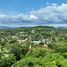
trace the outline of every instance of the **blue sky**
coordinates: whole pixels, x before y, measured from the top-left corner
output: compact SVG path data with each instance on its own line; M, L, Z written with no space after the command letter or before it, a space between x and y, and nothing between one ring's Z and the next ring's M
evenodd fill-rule
M0 10L3 12L12 12L10 11L14 12L21 13L19 12L27 13L33 10L41 9L42 8L46 6L47 6L48 2L49 4L54 3L58 4L67 3L67 0L0 0Z
M53 25L54 27L54 24L60 26L62 26L67 25L67 0L0 0L0 25L3 26L12 26L10 27L17 26L29 26L44 25Z

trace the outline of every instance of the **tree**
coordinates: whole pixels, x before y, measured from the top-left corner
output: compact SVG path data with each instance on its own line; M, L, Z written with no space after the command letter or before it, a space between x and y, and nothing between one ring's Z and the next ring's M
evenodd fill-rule
M11 53L8 57L4 57L4 58L0 60L0 67L11 67L13 63L17 62L16 61L15 56L12 54Z

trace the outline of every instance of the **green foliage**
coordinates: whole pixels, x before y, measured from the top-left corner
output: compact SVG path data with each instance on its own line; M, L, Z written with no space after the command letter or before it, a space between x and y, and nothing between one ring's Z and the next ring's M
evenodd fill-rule
M61 64L62 66L60 67L67 67L67 59L66 59L62 61L61 60Z
M47 54L51 52L47 49L49 48L39 47L34 47L36 48L32 48L32 50L28 51L27 56L30 56L28 55L35 57L39 57L37 58L42 57L43 57L47 55Z
M67 60L67 52L66 52L62 54Z
M32 67L38 67L36 66L43 67L54 67L61 66L61 65L60 61L64 60L64 57L57 53L53 53L55 54L49 54L47 55L42 58L41 57L39 58L37 57L33 57L29 56L21 60L15 64L14 63L14 67L23 67L21 66L25 67L23 66L30 67L31 67L32 64Z
M0 67L10 67L12 64L16 62L15 56L13 55L9 55L8 57L4 57L4 58L0 60Z
M28 49L27 48L26 46L22 46L17 44L13 44L10 51L12 53L15 55L17 60L20 60L21 58L22 57L26 54ZM21 55L22 55L22 56L21 57Z
M26 28L12 29L4 30L0 30L0 67L67 67L67 29L63 29L50 27L38 26L39 27ZM33 42L37 42L38 45L36 45L36 43L34 44ZM32 31L33 29L33 33Z

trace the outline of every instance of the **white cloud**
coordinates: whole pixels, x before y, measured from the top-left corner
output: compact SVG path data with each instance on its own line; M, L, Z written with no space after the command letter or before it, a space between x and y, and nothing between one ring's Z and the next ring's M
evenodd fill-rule
M54 5L48 6L37 11L30 12L33 14L39 17L40 18L42 18L40 19L47 23L48 22L59 23L66 22L67 20L67 4L60 4L62 5L57 6L59 5Z
M32 11L30 13L26 14L26 15L22 13L17 15L13 15L1 14L0 12L0 24L11 24L14 25L12 24L16 25L14 24L19 25L40 25L53 24L67 24L67 4L64 4L64 3L60 5L59 5L52 3L50 4L52 5L50 5L38 10Z
M31 20L37 20L39 18L34 15L30 15L29 18Z

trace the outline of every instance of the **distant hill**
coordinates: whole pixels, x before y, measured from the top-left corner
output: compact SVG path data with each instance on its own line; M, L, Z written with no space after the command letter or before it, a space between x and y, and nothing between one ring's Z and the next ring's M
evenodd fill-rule
M4 26L0 26L0 29L9 29L18 28L20 27L16 27Z
M10 29L21 28L55 28L57 27L50 26L40 26L28 27L30 26L26 27L21 27L23 26L19 27L15 27L5 26L0 26L0 29ZM62 29L67 27L59 27L57 28L61 28Z
M0 29L8 29L12 27L4 26L0 26Z

